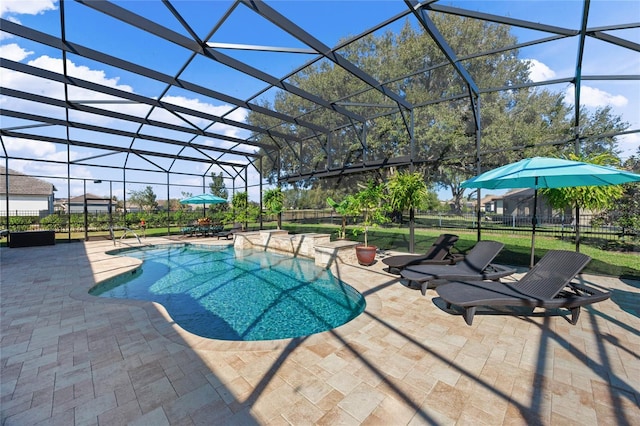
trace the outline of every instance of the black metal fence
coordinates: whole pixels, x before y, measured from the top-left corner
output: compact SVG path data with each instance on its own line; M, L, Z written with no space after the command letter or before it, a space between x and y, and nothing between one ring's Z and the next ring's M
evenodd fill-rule
M600 217L595 215L581 215L578 222L573 217L561 216L537 218L536 229L537 233L563 237L574 235L578 230L583 237L590 236L612 240L627 236L634 236L638 234L637 230L624 229L618 226L603 224ZM531 234L532 228L532 216L483 215L480 221L480 228L494 232L500 232L520 234ZM453 215L449 214L431 214L427 213L418 215L416 220L417 226L424 227L450 228L457 229L478 229L478 222L476 214Z
M602 224L599 216L586 214L580 216L579 223L569 216L559 216L537 218L536 233L565 237L569 237L575 234L579 227L580 234L584 237L590 236L612 240L630 236L638 236L640 230L626 229L617 226ZM449 229L456 230L478 230L478 221L475 213L457 214L433 212L418 212L415 217L417 228ZM481 229L497 232L528 234L532 233L532 217L528 216L494 215L483 215L480 224ZM329 210L294 210L283 212L283 222L318 224L325 223L340 224L342 217ZM405 215L403 223L407 225L408 219ZM350 218L349 223L354 223L354 218Z
M182 227L194 222L203 213L191 211L167 212L148 213L142 212L129 213L115 212L110 214L103 212L88 212L86 216L86 223L84 213L75 213L69 214L62 212L57 212L47 215L42 215L35 211L12 211L8 218L8 229L7 226L7 216L0 212L0 229L6 229L10 231L52 230L58 233L85 233L85 227L87 232L108 232L110 228L140 228L142 219L146 228L161 228Z
M107 232L111 226L115 228L140 228L140 220L144 217L146 229L161 228L173 233L194 222L201 212L185 211L145 213L87 213L87 232ZM581 215L578 223L570 217L559 216L539 218L536 227L537 233L555 236L570 237L575 234L578 226L580 233L584 238L590 236L609 240L615 240L625 237L638 237L638 230L623 229L617 226L602 224L597 216L589 215ZM85 219L83 213L74 213L69 216L62 212L44 216L37 212L22 211L10 213L8 231L53 230L59 233L85 232ZM435 212L417 212L416 217L416 227L430 229L477 230L478 222L475 213L459 214L450 214ZM482 215L480 229L515 234L530 234L532 230L532 218L527 216ZM327 224L340 225L343 217L328 209L309 209L305 210L287 210L282 213L282 223ZM7 217L0 212L0 230L6 229ZM276 220L274 216L263 215L262 221L267 225ZM257 222L249 225L249 229L256 229L261 225ZM353 224L357 222L357 218L349 218L348 223ZM407 226L406 215L402 226ZM398 226L397 222L392 226Z

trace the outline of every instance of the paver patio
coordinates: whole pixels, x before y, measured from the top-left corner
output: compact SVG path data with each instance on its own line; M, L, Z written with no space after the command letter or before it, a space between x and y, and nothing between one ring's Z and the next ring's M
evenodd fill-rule
M3 425L58 424L68 425L313 424L412 424L578 424L583 425L640 424L640 281L584 275L585 283L613 290L611 299L585 308L577 325L573 327L559 311L546 315L508 315L498 312L479 312L470 328L456 311L448 311L432 289L424 297L384 271L380 261L371 267L332 265L333 273L365 295L368 307L362 315L340 328L304 338L264 342L223 342L197 337L176 326L161 306L149 302L103 299L86 294L97 282L135 267L138 261L104 254L114 246L109 240L41 247L0 250L1 311L1 416ZM160 238L147 238L146 243L168 242Z

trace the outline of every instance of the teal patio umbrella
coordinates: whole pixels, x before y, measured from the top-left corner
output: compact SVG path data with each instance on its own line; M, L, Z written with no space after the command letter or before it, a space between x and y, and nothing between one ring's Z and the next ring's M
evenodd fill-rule
M203 194L197 195L180 200L181 204L203 204L203 215L205 214L206 204L217 204L226 203L227 201L226 199L216 196L212 194L205 193Z
M210 194L205 193L205 194L196 195L179 201L182 204L217 204L226 203L227 201L226 199Z
M640 175L611 167L557 158L539 157L529 158L488 171L463 182L460 186L467 188L501 189L520 188L534 188L534 202L532 224L532 242L530 267L533 267L534 261L535 241L537 193L539 188L559 188L566 187L614 185L640 181Z

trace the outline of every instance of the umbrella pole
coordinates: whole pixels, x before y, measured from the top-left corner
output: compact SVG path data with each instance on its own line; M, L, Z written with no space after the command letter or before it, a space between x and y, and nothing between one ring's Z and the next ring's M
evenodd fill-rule
M576 203L575 215L576 219L575 218L576 225L575 229L576 233L575 236L575 240L576 252L580 252L580 218L579 216L580 212L579 207Z
M415 247L414 248L415 242L415 212L412 206L410 209L410 218L409 239L409 249L410 253L414 253Z
M477 228L477 241L481 241L481 190L479 187L477 190L477 201L476 208Z
M530 264L530 268L533 268L535 261L535 235L537 219L537 192L538 194L537 183L538 179L536 176L534 195L533 217L532 220L532 236L531 249Z

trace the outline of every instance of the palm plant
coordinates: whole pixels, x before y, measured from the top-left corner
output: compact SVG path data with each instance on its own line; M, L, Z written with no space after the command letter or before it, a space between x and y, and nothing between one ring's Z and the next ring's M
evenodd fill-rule
M383 185L377 185L374 181L370 180L365 187L353 196L353 202L352 209L362 215L362 228L356 228L353 233L357 233L362 230L364 237L364 246L368 248L368 231L370 227L390 221L386 214L387 210L387 206L383 204L385 197Z
M414 236L415 214L415 209L420 207L424 203L428 196L428 189L425 183L422 175L418 172L398 172L392 176L388 182L387 186L389 193L389 204L392 209L402 212L409 209L410 230L409 251L414 253Z
M280 187L278 187L265 191L263 195L263 202L266 210L268 214L273 214L277 215L277 229L280 230L282 223L282 213L284 206L284 202L285 196Z
M327 204L332 207L334 211L340 215L342 220L340 229L339 234L339 239L346 239L346 231L347 217L352 210L352 206L354 202L353 196L348 196L339 203L335 201L330 197L327 198Z
M255 221L259 213L259 208L249 201L247 192L238 192L233 195L232 200L232 208L225 214L225 223L240 223L243 231L245 231L249 222Z
M570 207L575 209L576 231L576 251L580 251L580 212L581 208L592 210L603 210L615 206L617 200L623 197L624 193L624 187L620 185L610 185L606 186L583 186L559 188L543 188L539 191L545 195L550 205L555 208L560 208ZM575 161L583 162L606 166L617 166L619 162L618 158L608 152L582 156L574 154L568 154L567 159Z

